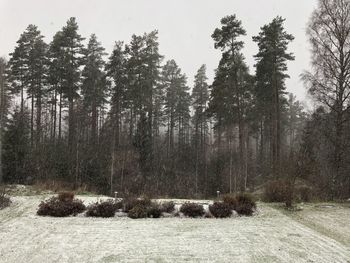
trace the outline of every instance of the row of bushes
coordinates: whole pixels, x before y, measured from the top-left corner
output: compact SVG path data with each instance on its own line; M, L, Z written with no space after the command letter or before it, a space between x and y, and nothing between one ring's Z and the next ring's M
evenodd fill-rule
M138 199L136 198L127 198L122 201L118 202L111 200L103 201L92 204L86 207L80 200L74 198L74 194L64 192L66 193L60 193L57 197L53 197L41 203L37 212L38 215L45 216L63 217L72 215L74 216L85 211L86 211L85 215L89 217L113 217L118 210L128 214L127 216L134 219L139 218L159 218L164 213L173 213L175 210L175 204L172 202L167 202L160 204L153 202L147 198ZM251 196L246 194L242 194L235 196L230 195L224 196L223 201L219 201L209 206L210 216L218 218L223 218L231 216L234 210L240 215L251 216L256 208L255 202ZM203 205L195 203L185 203L180 207L180 212L189 217L202 217L206 214Z
M85 211L86 211L85 215L89 217L114 217L115 213L120 210L128 214L129 218L140 218L144 217L159 218L162 213L171 213L175 210L175 206L173 202L166 202L160 205L146 198L141 199L133 198L129 198L125 199L121 202L116 202L113 200L102 201L94 203L86 207L81 200L74 198L74 193L70 192L62 192L57 197L53 197L40 203L37 213L38 215L43 216L64 217L73 215L74 216Z

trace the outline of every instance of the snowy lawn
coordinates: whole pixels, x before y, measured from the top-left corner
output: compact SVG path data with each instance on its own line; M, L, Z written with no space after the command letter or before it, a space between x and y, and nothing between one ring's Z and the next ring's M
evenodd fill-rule
M136 220L116 217L111 219L76 217L61 218L41 217L35 215L38 204L48 196L23 196L13 198L13 203L10 207L0 211L0 262L18 263L25 262L70 262L75 263L84 262L318 262L350 262L349 236L350 216L350 208L339 207L326 213L328 217L311 207L299 214L299 218L295 218L265 204L259 203L259 214L253 217L239 217L227 219L191 219L177 218L143 219ZM322 227L333 229L335 236L324 233ZM84 197L85 203L96 201L97 197ZM306 222L316 220L317 227L311 226ZM343 232L346 237L340 238Z

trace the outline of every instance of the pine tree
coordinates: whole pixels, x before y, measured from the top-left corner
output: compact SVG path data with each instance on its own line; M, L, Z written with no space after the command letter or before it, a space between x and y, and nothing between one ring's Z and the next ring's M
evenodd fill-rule
M286 32L283 25L285 20L281 17L276 17L271 23L262 27L258 36L253 37L253 40L258 43L259 51L255 56L257 62L256 67L257 90L256 93L259 107L261 108L262 118L269 121L270 137L270 150L272 153L272 159L271 163L272 167L272 174L276 179L280 173L281 145L281 112L283 105L283 99L285 88L285 79L289 77L285 72L287 71L287 62L295 59L294 58L293 54L287 52L288 46L291 41L293 41L294 37ZM260 143L265 143L262 139Z
M238 125L238 148L239 156L238 163L239 167L237 176L234 179L234 190L237 191L239 186L240 190L244 190L243 178L246 171L244 166L245 162L245 144L244 136L246 136L245 110L246 104L245 100L249 93L249 88L248 81L250 78L248 68L244 62L244 58L240 51L243 46L243 42L237 39L246 34L239 20L234 15L225 17L221 21L222 27L215 29L212 37L215 42L215 48L223 50L222 57L217 71L215 80L212 88L211 103L209 111L217 115L219 124L224 124L228 129L228 140L230 160L229 170L230 188L230 192L232 191L233 167L232 130L234 125Z
M9 63L10 75L10 79L14 94L17 94L20 88L21 98L21 110L24 106L24 96L25 88L31 99L31 140L32 146L34 139L34 111L36 105L36 145L39 143L41 136L42 99L45 94L45 82L47 66L47 46L43 39L43 37L38 29L35 25L29 25L18 41L17 40L18 45L13 53L10 54L11 56Z
M194 132L193 136L195 155L195 184L196 192L198 192L198 174L202 172L205 176L204 184L206 183L207 171L207 148L208 122L206 110L208 105L209 97L208 87L206 73L206 66L202 65L195 76L194 85L192 92L192 107L194 111L193 121L194 127ZM201 166L205 169L200 169Z
M75 143L75 134L76 126L75 128L74 109L74 101L79 97L79 93L78 93L81 76L80 66L81 66L83 62L82 58L83 54L83 47L82 43L83 38L78 34L78 25L75 18L73 17L68 20L66 26L62 27L62 32L60 35L61 39L60 40L61 48L63 52L62 57L62 87L62 91L63 95L67 98L68 102L68 144L71 154L73 150Z
M106 69L108 77L112 80L111 95L111 117L115 133L114 139L116 147L119 147L120 143L121 121L122 114L127 106L126 103L126 86L127 82L126 61L125 52L123 48L123 42L116 42L114 48L107 64Z
M50 85L49 91L53 93L52 98L50 102L53 108L52 111L52 139L56 139L57 117L57 113L58 115L58 138L60 142L62 135L62 110L64 106L63 93L64 67L63 69L64 61L64 55L63 40L62 31L58 31L54 36L52 41L50 44L48 52L48 82ZM58 113L57 112L57 106L58 108Z
M27 176L31 174L29 154L30 152L30 133L28 116L28 112L26 108L23 109L24 110L16 108L15 109L6 127L3 137L3 171L4 181L11 183L17 183L21 184L26 183L29 178Z
M96 35L92 34L87 47L84 51L84 68L82 72L82 89L81 91L83 103L88 115L91 113L91 140L92 146L98 142L98 125L99 115L98 117L99 109L106 103L107 91L107 86L106 75L104 71L105 62L104 62L103 57L105 54L104 49L101 45L97 40Z

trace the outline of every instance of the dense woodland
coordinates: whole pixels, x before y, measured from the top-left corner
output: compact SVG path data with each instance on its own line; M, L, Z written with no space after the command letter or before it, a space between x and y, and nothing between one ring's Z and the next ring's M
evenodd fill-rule
M313 112L307 112L293 94L286 92L285 81L288 77L288 62L295 59L288 47L294 37L285 30L283 17L276 17L268 24L262 26L259 34L252 39L260 49L255 56L255 67L249 69L245 61L242 38L247 33L238 17L231 15L222 18L211 36L216 50L222 54L212 83L208 82L205 65L200 66L192 84L174 61L159 54L158 30L138 35L133 35L128 43L117 41L111 54L107 54L95 34L86 38L79 33L78 21L71 17L48 44L37 26L30 24L20 36L8 60L0 59L0 72L1 102L0 106L1 164L0 182L25 184L61 182L75 188L83 187L107 194L117 191L121 193L179 197L216 196L216 191L227 192L252 191L273 181L293 184L298 181L310 187L319 198L330 199L350 198L350 5L350 0L320 0L306 28L312 49L312 67L301 76L316 105Z

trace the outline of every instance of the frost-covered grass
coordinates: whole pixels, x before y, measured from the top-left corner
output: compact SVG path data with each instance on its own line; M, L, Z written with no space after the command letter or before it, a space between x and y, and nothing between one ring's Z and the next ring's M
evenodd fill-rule
M310 203L302 205L302 210L297 212L287 213L286 214L294 219L299 222L315 230L340 242L350 247L350 204L326 203Z
M83 262L318 262L350 262L349 244L333 238L295 218L265 204L258 203L259 213L252 217L239 217L224 219L198 219L176 218L146 219L133 220L126 217L104 218L87 218L82 216L63 218L40 217L35 214L39 202L49 196L23 196L12 198L13 203L10 207L0 211L0 262L72 262L76 263ZM344 219L344 226L338 232L347 231L345 223L349 227L350 209L338 206L334 218L339 218L339 223ZM314 209L305 210L305 220L315 213L315 218L321 218ZM97 201L97 197L77 196L84 200L86 204ZM328 219L320 220L320 224L329 225ZM337 222L334 227L339 227ZM202 201L203 205L208 201Z

